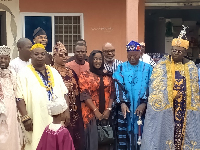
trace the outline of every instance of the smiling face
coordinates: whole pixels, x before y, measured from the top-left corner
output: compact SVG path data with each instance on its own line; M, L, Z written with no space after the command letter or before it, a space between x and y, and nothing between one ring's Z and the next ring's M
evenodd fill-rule
M101 68L102 64L103 61L101 60L103 59L101 53L96 53L93 58L93 63L94 67L98 69Z
M0 68L3 69L7 69L9 65L10 61L10 57L7 55L0 55Z
M127 56L128 60L131 65L137 65L139 61L141 53L140 51L129 51L128 53L127 51Z
M37 44L37 43L42 44L46 47L48 42L47 36L45 35L39 35L34 38L34 43Z
M37 49L33 49L31 52L31 61L33 65L34 66L41 67L45 65L45 61L46 51L44 49L40 48L35 48Z
M104 59L109 62L113 61L113 60L115 56L115 48L111 45L113 44L108 43L107 44L106 43L104 47L103 45L102 52L103 50Z
M54 60L55 64L61 65L64 66L67 61L67 58L68 54L66 49L64 47L63 49L59 49L58 52L57 51L54 55Z
M172 59L176 62L181 62L186 53L186 49L182 47L174 46L173 46L171 50Z

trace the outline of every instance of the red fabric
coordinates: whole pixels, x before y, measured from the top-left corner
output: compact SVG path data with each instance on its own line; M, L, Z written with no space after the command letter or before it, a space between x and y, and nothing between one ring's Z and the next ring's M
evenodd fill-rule
M49 129L49 126L47 126L43 133L43 134L38 145L37 150L75 150L71 136L69 132L66 128L62 127L55 131Z

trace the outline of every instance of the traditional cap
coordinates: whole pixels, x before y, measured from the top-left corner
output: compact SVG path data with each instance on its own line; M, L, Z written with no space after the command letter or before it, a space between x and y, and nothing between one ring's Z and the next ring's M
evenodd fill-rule
M38 27L38 28L34 30L33 36L34 38L40 35L46 35L46 33L42 28Z
M11 50L8 46L2 45L4 46L0 46L0 55L9 55L10 57Z
M60 42L57 42L53 49L53 55L55 55L55 54L60 52L63 51L67 51L64 45L59 41Z
M61 98L55 97L50 101L49 101L47 105L48 113L50 116L57 115L58 115L64 112L68 107L68 106L65 99L63 98L65 97Z
M127 51L141 51L140 46L140 44L138 42L132 41L131 42L130 41L128 45L126 45Z
M141 46L145 46L145 44L146 43L143 42L139 43Z
M45 49L44 45L40 44L34 44L31 48L31 52L33 49L40 48L41 48L45 50Z
M183 31L182 29L178 37L178 38L173 39L172 42L172 46L177 46L182 47L186 49L190 48L189 47L189 41L187 40L186 33L186 29L190 27L184 27L186 26L182 25L183 27ZM185 36L185 40L183 39Z

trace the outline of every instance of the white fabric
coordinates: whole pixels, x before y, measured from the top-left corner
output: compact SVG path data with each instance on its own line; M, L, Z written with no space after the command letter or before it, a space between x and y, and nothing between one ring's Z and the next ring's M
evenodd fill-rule
M63 125L59 124L56 124L52 123L49 125L49 129L55 131L56 131Z
M29 62L23 61L18 57L14 59L10 62L9 67L10 69L15 71L17 73L22 69L26 67L27 65L31 64L31 60L27 61Z
M47 102L48 104L48 95L45 87L42 87L36 77L28 66L27 66L19 72L17 79L17 83L16 98L23 98L26 104L26 109L28 113L28 114L33 120L33 132L27 132L25 133L31 142L30 144L26 144L25 149L26 150L36 150L38 144L40 140L42 134L46 126L50 124L53 120L51 116L48 115ZM64 94L68 94L68 90L63 82L62 78L58 72L53 68L51 68L52 73L54 78L54 82L55 86L53 88L53 93L58 97L63 97L64 99Z
M153 68L156 64L151 57L147 54L143 54L143 55L140 59L140 61L142 61L146 63L151 65Z

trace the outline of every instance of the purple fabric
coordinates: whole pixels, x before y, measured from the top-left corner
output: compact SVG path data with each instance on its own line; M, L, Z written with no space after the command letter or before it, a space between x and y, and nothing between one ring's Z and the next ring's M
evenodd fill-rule
M50 130L49 127L48 125L44 131L37 148L36 150L75 150L74 146L73 141L69 132L68 129L67 129L63 127L60 128L56 131Z

